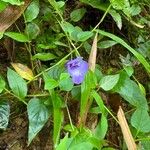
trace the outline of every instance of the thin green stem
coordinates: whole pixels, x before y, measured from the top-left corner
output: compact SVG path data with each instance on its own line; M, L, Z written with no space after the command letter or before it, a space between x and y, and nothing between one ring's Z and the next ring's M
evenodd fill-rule
M9 89L4 88L5 91L14 97L15 97L20 101L24 103L26 105L28 104L22 99L13 93L10 92L12 91L7 90Z
M35 76L34 77L34 78L26 83L29 84L29 83L37 78L43 74L43 73L48 71L60 64L74 52L76 51L74 50L72 51L67 55L64 57L58 62L54 65L46 69Z
M111 4L110 4L102 17L99 22L94 28L92 31L93 33L103 21L109 11L111 7Z
M112 117L115 121L119 124L119 123L118 119L114 116L108 108L104 105L104 107L106 110Z
M44 93L46 94L40 94L30 95L25 96L27 97L43 97L50 96L50 94L48 93Z

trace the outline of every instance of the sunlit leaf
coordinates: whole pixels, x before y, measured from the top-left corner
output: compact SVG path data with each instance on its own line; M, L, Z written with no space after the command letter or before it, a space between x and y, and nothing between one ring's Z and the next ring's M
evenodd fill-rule
M22 33L12 32L6 32L3 34L19 42L29 42L30 41L26 35Z
M105 90L106 91L110 90L118 83L120 75L119 77L119 74L115 74L117 75L108 75L101 78L103 79L101 79L99 84L101 88Z
M27 8L24 14L25 16L25 20L26 22L30 22L36 18L38 16L39 12L39 0L33 0Z
M1 76L0 77L0 94L2 92L5 87L5 82Z
M134 126L138 131L145 132L149 132L150 130L150 117L147 111L148 110L141 109L137 109L133 114L131 118L131 122L132 126Z
M34 76L32 70L25 65L18 63L11 63L11 64L17 73L23 78L30 81L31 80L35 77Z
M44 77L45 84L44 89L49 90L53 89L59 85L59 84L56 80L52 78L47 74L45 72Z
M105 40L107 41L102 41L98 43L98 48L105 49L109 48L117 44L117 42L112 40Z
M1 0L1 1L9 3L13 5L19 5L17 6L24 4L24 2L17 0Z
M85 32L81 32L77 34L77 36L78 40L83 42L84 41L85 41L94 35L93 34L93 33L89 31L83 31Z
M0 3L0 12L4 10L7 6L7 3L2 1Z
M7 73L7 77L9 84L10 88L12 89L13 93L22 99L25 98L26 94L27 96L27 85L23 78L14 71L9 68L8 69Z
M42 61L46 61L56 59L57 58L54 54L50 53L39 53L35 54L32 58L33 60L38 59Z

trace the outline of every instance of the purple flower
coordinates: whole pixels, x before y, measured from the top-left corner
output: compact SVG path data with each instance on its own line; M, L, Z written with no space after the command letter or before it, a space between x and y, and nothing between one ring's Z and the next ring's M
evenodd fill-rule
M76 57L78 58L68 61L66 65L68 72L72 78L72 80L75 84L79 84L83 82L85 74L87 73L88 69L88 63L81 58L82 57Z

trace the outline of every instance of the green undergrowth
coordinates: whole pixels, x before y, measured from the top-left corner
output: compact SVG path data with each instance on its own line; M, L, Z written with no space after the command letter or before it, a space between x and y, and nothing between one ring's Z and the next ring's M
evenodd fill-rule
M140 65L142 65L142 71L148 76L150 72L150 42L149 37L150 17L149 13L150 9L148 0L80 0L75 2L50 0L46 1L33 0L25 11L22 18L15 25L14 30L5 32L0 34L2 41L8 38L13 39L17 46L17 53L18 57L10 64L5 73L0 73L0 129L7 131L7 127L9 123L10 115L10 101L7 96L10 95L17 101L23 103L27 110L28 120L28 146L32 143L34 139L49 120L52 120L52 124L53 128L48 129L53 133L52 139L54 149L59 150L84 150L112 150L117 148L127 150L123 136L119 137L119 143L116 147L108 138L113 127L110 123L110 118L114 122L119 125L117 116L115 112L107 102L106 95L117 94L121 99L121 105L124 109L131 132L137 145L138 149L150 150L150 123L148 94L149 92L149 84L148 80L143 86L134 74L134 70ZM66 68L67 61L80 56L87 61L91 50L93 40L96 33L98 34L97 43L97 64L94 72L89 70L82 83L78 85L74 84ZM99 54L103 51L110 51L116 55L118 67L114 73L113 68L110 64L109 70L103 70L103 66L101 66L101 60ZM0 12L5 11L5 8L11 5L23 5L24 1L13 0L9 1L5 0L0 0ZM99 22L94 21L95 26L88 21L87 14L92 14L90 17L98 18ZM88 116L97 115L95 122L91 122L87 119L83 121L86 117L86 111ZM78 102L78 108L70 109L69 103ZM116 48L119 45L123 50L125 55L121 55L120 50ZM21 48L25 49L27 56L22 56ZM77 111L78 116L76 120L71 117ZM92 12L98 12L99 16L94 16ZM88 26L83 24L87 20ZM120 129L118 125L118 136ZM91 123L90 127L86 125ZM20 23L22 26L20 29Z

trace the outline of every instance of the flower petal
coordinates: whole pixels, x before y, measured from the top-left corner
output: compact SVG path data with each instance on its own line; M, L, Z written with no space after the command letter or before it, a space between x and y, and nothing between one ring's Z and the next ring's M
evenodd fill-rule
M72 79L73 83L78 84L82 83L84 79L84 75L80 75L76 76L76 75L72 77Z

